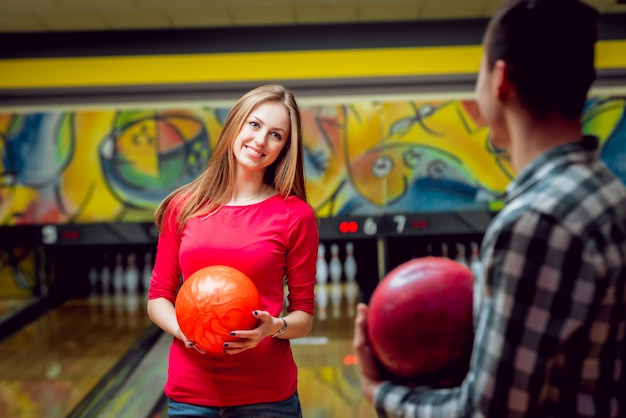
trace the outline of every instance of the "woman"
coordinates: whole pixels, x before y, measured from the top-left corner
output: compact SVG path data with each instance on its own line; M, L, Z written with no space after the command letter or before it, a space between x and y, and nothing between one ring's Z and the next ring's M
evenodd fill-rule
M214 153L207 168L197 179L175 191L164 200L156 211L155 220L160 232L155 264L148 297L148 315L155 324L174 337L170 350L167 382L165 386L170 417L193 416L299 417L301 412L297 391L297 370L288 339L307 336L313 324L315 269L318 241L317 221L314 212L307 202L304 183L301 124L299 109L292 93L280 85L265 85L248 92L236 102L227 117ZM233 341L224 341L224 353L206 352L183 334L176 319L174 304L181 281L200 269L211 265L225 265L238 269L252 279L259 290L262 306L250 313L258 319L258 326L252 330L232 330ZM287 315L280 318L284 303L284 282L289 290Z

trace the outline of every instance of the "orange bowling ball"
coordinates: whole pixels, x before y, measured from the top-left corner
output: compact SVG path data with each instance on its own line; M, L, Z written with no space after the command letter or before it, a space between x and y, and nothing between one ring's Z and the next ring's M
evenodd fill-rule
M257 288L250 278L238 270L227 266L210 266L199 270L187 278L179 289L175 305L176 317L183 333L191 341L204 350L212 352L222 352L224 341L234 341L229 332L236 330L253 329L257 323L257 319L252 315L252 311L260 308L260 298Z
M438 257L424 257L410 260L394 268L382 279L373 292L369 302L367 336L373 352L392 380L434 386L448 386L460 383L467 372L473 339L473 275L469 268L451 259Z

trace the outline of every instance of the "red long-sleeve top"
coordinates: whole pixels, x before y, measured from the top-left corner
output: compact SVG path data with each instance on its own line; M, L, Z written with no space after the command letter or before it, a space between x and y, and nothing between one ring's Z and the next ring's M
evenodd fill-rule
M168 213L158 241L157 253L148 295L149 299L164 298L174 303L181 282L197 270L212 265L227 265L242 271L255 283L260 293L262 309L277 317L283 308L284 299L283 280L288 280L288 311L299 310L314 314L315 268L319 238L316 218L311 207L299 198L276 195L259 203L245 206L223 206L214 215L191 218L180 234L174 217ZM297 386L297 368L292 355L289 340L267 337L255 348L233 355L221 353L200 354L196 350L186 348L181 340L174 338L170 348L168 372L165 394L178 402L219 407L285 400L296 392Z

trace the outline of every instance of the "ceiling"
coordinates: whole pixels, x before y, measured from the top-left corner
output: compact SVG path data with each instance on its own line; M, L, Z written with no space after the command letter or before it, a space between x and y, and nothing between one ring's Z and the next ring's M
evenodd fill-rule
M0 5L0 32L102 31L149 29L179 29L274 25L381 22L423 20L488 18L504 0L175 0L1 0ZM618 4L621 0L582 0L594 6L603 14L626 13L626 4Z

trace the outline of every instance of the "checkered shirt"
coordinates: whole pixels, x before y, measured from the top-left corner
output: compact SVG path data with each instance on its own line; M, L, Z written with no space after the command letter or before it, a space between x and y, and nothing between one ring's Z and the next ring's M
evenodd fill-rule
M481 248L482 274L475 282L475 338L469 372L460 386L449 389L410 388L385 382L376 389L374 401L379 417L556 417L625 417L626 411L626 191L623 185L599 159L596 138L585 137L582 141L559 146L542 155L525 168L505 191L506 206L493 220L485 234Z

